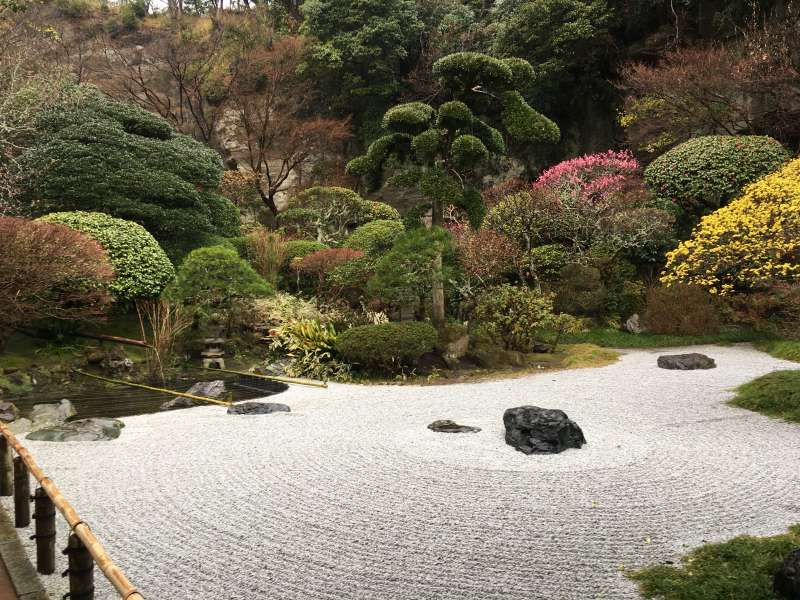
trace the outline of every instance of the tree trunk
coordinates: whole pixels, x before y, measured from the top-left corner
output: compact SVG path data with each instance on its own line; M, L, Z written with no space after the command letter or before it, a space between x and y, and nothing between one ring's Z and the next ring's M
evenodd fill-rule
M445 305L444 286L441 275L443 265L441 252L434 258L434 271L436 274L432 282L432 318L434 325L438 328L444 327L445 321ZM440 201L434 199L432 203L432 227L441 227L443 223L443 208Z
M267 190L267 191L264 190L261 183L257 182L256 184L257 190L264 203L271 212L274 217L277 217L278 213L277 206L274 199L274 194ZM256 173L257 177L259 175Z

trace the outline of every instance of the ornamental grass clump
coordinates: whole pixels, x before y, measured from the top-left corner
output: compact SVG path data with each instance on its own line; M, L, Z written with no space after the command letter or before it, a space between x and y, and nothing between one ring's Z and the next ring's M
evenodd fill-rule
M685 283L700 286L712 293L726 295L739 291L746 291L768 286L775 281L794 282L800 281L800 158L746 188L743 196L702 219L689 240L684 241L674 251L667 253L667 263L661 279L664 284Z

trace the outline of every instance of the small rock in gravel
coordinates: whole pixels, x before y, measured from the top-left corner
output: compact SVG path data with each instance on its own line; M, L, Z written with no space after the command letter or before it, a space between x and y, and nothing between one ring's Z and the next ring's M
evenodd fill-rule
M481 431L481 428L472 426L460 425L451 420L438 420L426 426L432 431L444 433L476 433Z
M712 369L716 367L714 359L699 353L690 353L692 354L670 355L659 356L657 363L660 368L672 370L687 370Z
M773 587L775 593L780 597L786 598L788 600L800 600L800 548L792 551L786 558L783 563L774 576Z
M235 404L229 407L227 411L228 414L245 415L251 415L270 414L276 412L291 412L290 407L284 404L276 403L242 402L244 403Z
M208 382L200 382L196 383L189 388L186 393L191 395L216 399L223 395L226 390L224 381L220 380L215 380ZM177 397L165 402L160 406L160 410L164 411L205 405L208 403L183 397Z
M581 428L561 410L545 409L533 406L523 406L506 410L503 417L506 432L505 437L507 444L526 454L548 454L559 453L569 448L581 448L586 441Z
M15 421L19 417L19 412L16 406L12 402L4 401L0 403L0 421L7 423Z
M106 418L89 418L72 421L55 426L35 431L27 435L27 439L38 441L67 442L82 441L106 441L118 438L124 425L122 421Z

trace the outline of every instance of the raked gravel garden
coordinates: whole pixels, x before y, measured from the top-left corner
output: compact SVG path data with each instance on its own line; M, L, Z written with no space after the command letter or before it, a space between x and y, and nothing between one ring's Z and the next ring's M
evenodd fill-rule
M114 441L91 443L25 442L98 535L118 563L148 599L287 599L632 599L640 597L625 572L648 565L675 561L693 547L743 534L774 535L800 520L800 433L795 425L725 405L735 387L771 371L798 367L743 345L692 348L716 359L717 369L685 372L658 369L655 359L669 350L627 351L616 364L600 368L547 372L514 379L442 386L332 385L326 390L295 386L273 399L291 405L292 413L236 417L215 406L126 418L122 436ZM562 409L581 426L589 444L554 455L524 455L505 443L502 416L506 408L527 404ZM440 418L482 428L479 433L454 435L430 431L426 425ZM44 578L53 598L66 592L65 581L56 575ZM114 598L104 578L97 576L98 598Z

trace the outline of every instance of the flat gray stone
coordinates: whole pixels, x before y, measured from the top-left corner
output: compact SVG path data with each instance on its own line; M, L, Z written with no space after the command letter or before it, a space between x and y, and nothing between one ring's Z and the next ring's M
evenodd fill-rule
M284 404L277 403L242 402L244 403L234 404L227 409L228 414L243 415L256 415L269 414L277 412L291 412L290 407Z
M476 433L481 431L481 428L471 426L461 425L451 420L438 420L426 426L433 431L443 433Z
M89 418L69 422L35 431L27 435L27 439L37 441L65 442L88 441L108 441L118 438L124 425L122 421L106 418Z
M226 392L225 383L221 379L208 382L198 382L191 386L186 392L187 394L215 399L219 398ZM164 411L208 405L208 403L183 397L177 397L165 402L160 406L160 410Z

